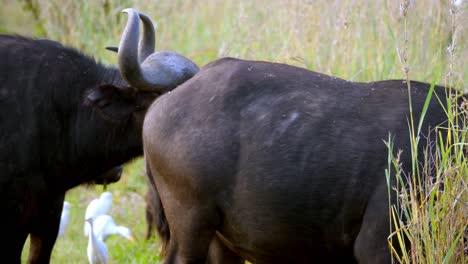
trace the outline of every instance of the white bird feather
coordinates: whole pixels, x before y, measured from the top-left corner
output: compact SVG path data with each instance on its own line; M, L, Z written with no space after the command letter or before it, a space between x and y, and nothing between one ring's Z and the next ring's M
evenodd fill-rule
M94 232L97 238L103 240L101 241L105 241L109 236L116 235L120 235L132 241L134 241L132 234L130 229L124 226L116 225L114 219L109 215L100 215L95 218L94 223Z
M108 262L108 250L106 244L101 240L97 238L94 232L93 227L93 218L88 218L85 223L89 228L89 236L87 249L87 253L88 259L90 264L107 264Z
M103 192L100 196L100 197L92 200L88 206L85 213L85 220L89 219L90 218L94 219L98 216L100 215L107 214L109 211L112 204L112 194L109 192ZM89 227L85 223L84 232L85 236L88 236L89 231Z
M65 201L64 200L63 206L63 210L62 208L60 223L59 227L58 238L62 237L64 235L65 229L68 224L69 220L69 216L71 204L69 202Z

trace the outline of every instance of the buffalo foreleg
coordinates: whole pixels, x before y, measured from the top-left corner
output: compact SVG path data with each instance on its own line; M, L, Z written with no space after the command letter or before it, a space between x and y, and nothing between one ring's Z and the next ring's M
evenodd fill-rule
M56 240L60 223L60 217L63 206L64 196L61 196L49 201L49 203L43 205L38 213L38 215L34 221L30 234L30 249L28 261L29 264L38 263L49 263L52 250Z
M4 229L2 232L3 239L8 242L3 243L2 248L2 263L6 263L21 264L21 253L28 234L24 227L20 227L17 223L11 224L12 223L5 224L4 221L0 221L0 222Z

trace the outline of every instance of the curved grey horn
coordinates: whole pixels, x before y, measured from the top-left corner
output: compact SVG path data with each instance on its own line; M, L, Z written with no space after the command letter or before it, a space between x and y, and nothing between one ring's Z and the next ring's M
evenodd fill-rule
M143 23L143 28L142 37L139 43L139 49L138 58L140 63L141 63L150 55L154 52L155 42L155 29L152 21L149 16L143 13L139 12L139 16Z
M118 48L118 58L119 68L123 76L130 85L138 89L148 91L153 91L161 93L172 89L189 79L199 71L198 66L188 59L178 53L170 51L158 52L150 54L154 49L154 31L151 20L146 15L142 14L142 18L147 32L143 38L147 38L140 43L140 52L137 48L139 35L139 20L140 14L131 7L122 11L128 14L129 18ZM144 61L140 64L139 57ZM151 37L150 29L153 32ZM151 23L151 28L147 26Z
M138 61L137 56L138 51L137 49L139 34L139 22L140 24L138 13L133 9L129 8L124 10L121 12L127 13L129 17L124 31L121 38L119 45L118 52L118 60L119 68L123 77L125 78L130 85L140 89L145 89L149 88L147 83L144 79L140 65Z

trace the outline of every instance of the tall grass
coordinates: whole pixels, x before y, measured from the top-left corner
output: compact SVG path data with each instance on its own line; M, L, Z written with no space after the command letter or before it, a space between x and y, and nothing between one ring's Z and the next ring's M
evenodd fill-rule
M312 0L298 0L294 1L278 0L234 1L215 0L193 1L106 0L86 1L62 0L22 0L21 2L33 2L32 6L39 6L39 18L35 21L46 31L32 29L28 34L55 39L76 47L109 63L116 63L114 54L104 51L104 46L118 43L126 18L120 11L124 8L131 6L148 13L157 23L157 48L177 50L202 65L222 56L230 56L288 63L344 78L361 81L401 78L399 59L392 36L400 34L404 30L401 26L398 1L352 0L348 1ZM408 28L408 59L411 63L412 78L420 80L431 80L435 72L446 73L450 62L445 51L451 39L451 25L448 10L448 1L426 0L422 1L411 1L413 5L408 15L412 21ZM466 46L468 35L465 18L460 14L459 42L459 59L468 57ZM467 83L467 70L462 60L456 60L454 79L460 83ZM8 30L9 26L5 25L1 28Z
M463 89L468 81L467 44L468 28L466 7L459 9L455 16L450 13L451 1L430 0L409 2L405 16L401 16L399 1L345 0L258 0L254 1L190 0L104 0L86 1L64 0L5 0L0 9L0 32L21 33L37 37L47 37L75 47L106 63L116 64L116 55L103 49L106 45L117 45L127 16L120 11L128 7L134 7L150 15L156 23L157 50L173 49L203 65L219 57L230 56L287 63L354 81L368 81L409 78ZM413 205L421 221L407 225L396 218L394 227L422 246L413 246L407 257L399 256L407 261L428 261L433 264L449 255L445 263L457 263L463 253L463 245L458 238L467 222L466 200L467 168L463 149L467 139L465 124L454 125L456 118L463 110L451 107L450 100L441 99L450 112L451 124L440 133L450 133L447 141L439 142L436 159L437 171L434 182L420 199L415 195L415 203L400 201L403 208ZM134 221L134 231L140 239L144 233L143 194L146 189L140 160L126 168L124 180L110 187L116 194L116 213L123 224ZM76 221L70 224L70 233L56 244L52 263L84 263L86 242L81 235L84 208L93 196L97 196L101 189L79 187L67 193L67 200L74 201ZM112 261L116 263L144 263L157 261L157 247L150 243L127 244L115 238L110 243ZM437 256L425 258L411 258L419 250L421 257L437 250ZM419 124L415 124L412 137L417 138ZM391 157L390 166L397 164L395 157ZM422 175L426 166L418 166ZM401 63L403 49L406 62ZM421 229L426 230L424 234L416 233ZM449 46L454 52L446 52ZM420 237L424 242L417 242Z
M389 167L387 171L387 178L396 177L397 181L397 187L391 187L389 194L396 191L397 203L390 208L390 212L393 232L388 239L395 244L389 244L396 262L401 263L467 263L468 249L467 235L468 231L468 168L467 164L468 128L467 122L468 112L466 106L462 108L456 107L454 102L449 100L448 104L449 114L448 125L437 127L439 137L428 141L428 144L434 144L425 150L424 158L413 154L413 163L416 167L408 174L403 171L399 158L401 152L393 149L392 140L389 138ZM423 143L417 133L415 145ZM393 170L395 175L390 174ZM392 156L393 152L398 154ZM433 150L436 154L431 154Z
M407 28L411 21L407 14L411 9L407 0L400 0L400 7L402 22L404 28L399 55L402 66L402 71L408 86L410 117L408 123L411 143L412 171L404 172L399 160L401 149L393 156L394 151L391 137L388 142L389 152L389 167L386 172L388 183L391 177L396 177L396 187L389 185L389 195L396 191L396 204L389 207L393 232L389 237L389 245L395 261L399 263L466 263L468 259L468 244L467 237L468 229L468 169L467 163L468 129L468 112L464 102L461 106L457 103L462 93L455 89L454 67L456 55L456 41L458 37L458 27L456 23L459 10L453 0L447 8L450 15L450 38L447 49L448 57L448 66L445 78L446 94L446 100L440 100L441 105L446 110L448 120L447 125L436 127L437 137L421 143L421 126L425 117L428 103L434 95L433 90L436 79L434 79L421 115L418 124L415 124L411 101L411 83L409 79L408 42ZM418 156L419 145L427 143L423 157ZM391 175L392 170L396 175Z

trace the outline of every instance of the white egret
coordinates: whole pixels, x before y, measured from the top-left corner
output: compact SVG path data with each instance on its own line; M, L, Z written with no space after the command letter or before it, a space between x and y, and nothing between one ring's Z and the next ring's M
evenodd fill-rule
M134 238L132 237L131 230L128 228L124 226L120 226L116 225L114 219L109 215L100 215L95 218L94 223L94 233L98 239L105 241L109 236L114 235L120 235L134 242Z
M94 232L93 225L93 218L88 218L90 219L86 219L85 225L89 227L89 236L87 249L87 253L88 259L90 264L107 264L108 262L108 250L106 244L101 240L97 238Z
M85 220L86 220L90 218L96 219L95 218L100 215L107 214L112 204L112 194L109 192L103 192L100 196L100 197L92 200L88 206L85 213ZM88 230L88 225L85 224L84 232L85 236L88 236L89 228Z
M453 0L453 5L457 7L461 7L464 3L466 1L462 0Z
M69 221L69 214L71 205L69 202L65 201L64 200L61 216L60 223L59 227L58 238L63 236L65 229Z

